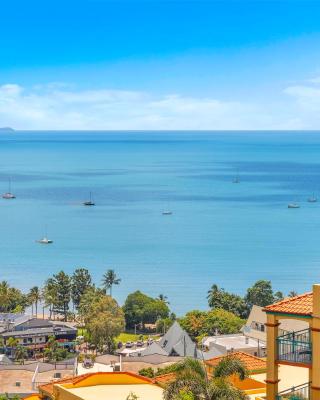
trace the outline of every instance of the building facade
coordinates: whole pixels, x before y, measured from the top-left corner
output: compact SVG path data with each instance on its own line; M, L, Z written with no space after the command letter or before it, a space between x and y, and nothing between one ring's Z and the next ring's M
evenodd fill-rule
M266 307L264 310L267 316L266 328L267 332L267 377L266 381L267 387L267 400L282 400L291 398L320 400L320 285L318 284L313 286L313 291L308 293L284 300ZM283 390L279 393L279 367L282 365L295 366L308 371L308 380L303 384ZM307 324L305 329L290 332L285 334L280 333L282 321L288 319L302 321Z

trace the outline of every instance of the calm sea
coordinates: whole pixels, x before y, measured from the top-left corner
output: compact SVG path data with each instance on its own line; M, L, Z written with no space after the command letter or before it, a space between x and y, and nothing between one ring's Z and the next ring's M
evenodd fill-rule
M102 273L112 267L123 281L114 290L114 295L122 304L127 294L138 289L154 296L166 294L174 311L181 314L188 310L207 307L206 294L212 283L241 294L258 279L271 279L275 289L286 292L309 290L313 282L320 282L320 132L187 132L101 132L18 132L0 135L0 192L7 191L10 176L16 200L0 200L0 279L26 290L33 285L42 285L46 278L61 269L70 272L76 267L84 266L90 269L96 283L100 285ZM35 241L44 235L46 224L49 237L55 241L52 245L39 245ZM81 202L88 198L91 190L96 207L84 207ZM319 196L319 203L308 203L306 199L314 193ZM301 209L288 209L287 204L293 201L300 202ZM162 210L171 210L174 214L166 216L162 215ZM238 174L240 183L231 183Z

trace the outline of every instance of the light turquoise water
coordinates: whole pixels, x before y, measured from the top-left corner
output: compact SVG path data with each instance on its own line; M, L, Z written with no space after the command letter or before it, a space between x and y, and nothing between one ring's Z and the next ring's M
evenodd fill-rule
M129 292L139 289L153 296L163 293L168 296L173 310L180 314L190 309L206 307L206 293L213 282L240 294L257 279L271 279L275 288L287 292L291 290L308 291L312 283L320 281L320 133L248 133L244 132L186 133L47 133L18 132L12 135L0 134L0 191L6 191L8 177L12 177L12 190L18 197L12 201L0 200L0 277L23 289L36 284L41 285L49 275L63 269L70 272L77 266L87 266L99 285L103 271L112 267L122 279L121 285L113 290L116 297L121 304ZM34 242L43 235L45 223L54 244L45 247ZM91 189L97 207L87 208L80 203L87 198ZM305 202L314 190L319 196L319 203L313 204ZM300 201L301 209L287 210L289 201ZM241 181L238 185L231 182L238 169ZM173 216L163 216L162 211L168 208L173 211Z

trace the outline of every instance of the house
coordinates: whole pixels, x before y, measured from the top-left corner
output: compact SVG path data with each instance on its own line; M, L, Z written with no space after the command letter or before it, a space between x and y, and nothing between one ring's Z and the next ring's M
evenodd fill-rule
M15 326L27 321L32 318L31 316L21 313L0 313L0 333L8 330L12 330Z
M221 353L220 355L239 351L253 355L259 357L264 357L266 353L266 346L265 342L259 339L252 338L243 334L231 334L229 335L219 335L215 336L205 337L202 342L203 346L207 348L211 351L215 350Z
M263 310L263 308L255 305L252 308L247 321L245 325L242 329L243 334L246 336L266 343L266 328L267 318L266 314ZM308 324L303 320L285 319L281 322L281 327L279 327L279 334L283 334L308 328Z
M180 325L176 320L164 336L158 342L154 342L150 345L145 348L130 352L129 356L137 356L141 357L153 355L163 356L184 357L189 357L201 359L206 359L221 354L218 350L214 349L209 352L204 352L198 349L196 343L194 343L188 334Z
M94 400L98 399L111 400L125 400L131 393L137 396L138 400L163 400L163 389L157 385L150 379L128 372L97 372L95 373L89 373L75 377L54 381L48 384L38 386L39 394L25 397L25 400Z
M268 349L267 358L267 374L266 378L267 388L267 400L283 400L290 397L316 400L320 400L320 284L315 284L312 292L289 298L263 308L267 317L267 345ZM286 319L291 319L301 321L307 324L307 329L291 332L284 334L280 334L282 323ZM294 367L298 371L293 382L291 373L285 377L281 376L281 371L283 367L288 368ZM303 376L304 382L300 382Z
M199 354L196 345L185 330L184 331L176 320L164 336L160 340L159 342L154 342L145 348L133 352L129 355L136 356L140 356L155 355L189 357L198 358Z
M66 323L61 322L57 323L52 322L52 321L34 318L28 318L30 319L15 321L10 329L0 333L0 337L4 339L6 346L8 343L8 339L13 338L17 339L19 345L27 346L31 353L36 350L40 350L45 347L49 337L54 336L59 342L60 340L62 346L67 348L72 346L72 342L76 339L77 333L77 329Z

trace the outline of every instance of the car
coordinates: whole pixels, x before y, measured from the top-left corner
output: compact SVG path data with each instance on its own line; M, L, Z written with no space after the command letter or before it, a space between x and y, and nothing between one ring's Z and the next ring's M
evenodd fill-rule
M134 345L134 343L130 341L126 342L126 343L125 347L128 348L132 348Z
M139 341L136 342L136 346L138 347L142 347L144 344L144 342L139 340Z

